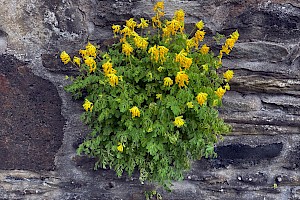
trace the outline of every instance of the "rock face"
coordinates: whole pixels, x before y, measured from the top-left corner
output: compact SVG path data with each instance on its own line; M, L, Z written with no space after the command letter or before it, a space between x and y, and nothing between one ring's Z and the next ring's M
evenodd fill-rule
M2 55L0 58L0 74L1 94L0 98L1 102L0 108L1 112L0 121L1 132L0 147L1 154L0 157L1 161L0 165L0 169L20 169L37 171L44 170L53 170L55 167L54 159L56 154L62 143L62 132L64 124L64 119L60 114L61 101L59 97L56 89L52 83L32 74L24 63L19 62L12 56Z
M0 135L0 199L104 199L144 199L144 190L154 189L152 185L141 185L136 176L118 179L112 170L93 170L93 159L76 156L76 148L88 131L81 123L79 117L82 111L81 102L73 100L62 88L69 82L63 77L77 72L72 66L65 66L59 60L59 52L65 50L71 54L77 49L81 48L89 40L103 47L112 43L111 24L123 24L130 17L151 17L154 1L142 0L91 1L75 0L55 0L51 1L29 0L0 0L1 7L0 30ZM171 194L159 189L165 199L226 199L230 200L239 199L300 199L300 134L300 4L298 0L241 0L181 1L165 1L166 17L171 17L174 10L181 8L186 11L186 26L189 30L194 23L202 19L206 25L207 38L218 32L227 35L236 29L240 31L240 38L230 56L225 57L222 70L231 69L235 71L231 89L224 97L224 106L219 113L233 128L232 133L216 146L218 157L214 159L203 159L194 163L192 170L186 173L185 180L181 182L175 182Z

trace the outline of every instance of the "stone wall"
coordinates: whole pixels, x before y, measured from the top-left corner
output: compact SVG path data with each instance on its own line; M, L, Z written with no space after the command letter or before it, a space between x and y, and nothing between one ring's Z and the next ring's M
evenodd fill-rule
M136 176L119 178L110 170L93 171L93 160L75 155L76 148L88 131L82 124L79 118L82 109L80 101L74 101L62 88L70 82L64 80L64 75L71 75L77 72L70 66L64 66L59 59L59 54L63 49L70 53L80 48L89 40L102 46L112 44L111 23L119 24L131 17L151 17L154 1L146 0L117 0L113 1L85 0L54 0L50 1L32 0L0 0L0 111L0 199L53 199L57 200L86 199L144 199L143 191L155 188L152 184L141 185ZM174 182L173 192L168 193L158 188L165 199L222 199L226 200L243 199L288 199L293 200L300 199L300 100L300 4L298 0L209 0L188 1L170 0L165 2L167 16L171 17L175 9L183 8L186 12L187 29L201 19L205 22L208 38L217 32L228 34L238 28L240 35L240 39L231 55L224 60L224 69L234 69L235 75L232 81L232 90L224 96L224 107L220 111L222 117L233 126L233 132L217 145L218 158L214 159L203 159L194 163L191 171L186 173L185 180L181 182Z

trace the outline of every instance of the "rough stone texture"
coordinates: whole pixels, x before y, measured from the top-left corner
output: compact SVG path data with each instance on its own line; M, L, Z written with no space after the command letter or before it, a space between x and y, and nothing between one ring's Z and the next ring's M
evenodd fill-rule
M52 83L32 74L25 64L16 60L13 56L3 55L0 58L0 82L1 86L0 107L1 112L0 119L1 134L0 141L0 157L1 161L0 165L0 169L20 169L37 171L42 170L53 170L55 167L54 161L55 155L62 143L62 131L64 124L64 120L60 113L61 101L55 88Z
M88 131L78 119L82 110L81 101L74 101L62 88L68 83L63 76L77 73L75 67L62 65L59 60L59 52L65 50L71 54L84 45L87 40L100 44L102 48L112 43L111 24L121 24L130 17L151 17L154 1L142 0L118 0L113 1L85 0L55 0L51 1L31 0L0 0L1 7L0 30L0 55L0 98L1 102L0 131L0 159L0 199L104 199L144 199L143 191L156 187L152 185L140 185L136 175L132 178L125 177L118 179L112 170L93 171L93 159L76 156L76 148ZM232 81L232 90L224 96L224 106L219 113L233 128L233 132L217 145L218 158L212 159L203 159L194 163L191 171L187 172L184 181L174 183L173 192L169 193L158 189L166 199L222 199L226 200L247 199L288 199L293 200L300 199L300 155L300 113L299 109L300 83L300 4L298 0L213 0L183 1L175 0L165 2L166 14L170 18L175 9L182 8L186 11L186 28L190 30L195 22L204 19L208 38L217 32L228 34L238 28L240 35L240 40L230 56L226 57L222 71L229 68L235 70L235 76Z

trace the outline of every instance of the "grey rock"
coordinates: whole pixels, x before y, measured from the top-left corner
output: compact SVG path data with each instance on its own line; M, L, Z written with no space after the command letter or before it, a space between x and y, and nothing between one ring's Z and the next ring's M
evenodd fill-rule
M223 104L224 108L222 109L233 111L239 111L243 112L252 111L256 111L260 110L262 106L261 101L261 100L258 96L250 94L248 95L244 95L240 93L232 91L228 91L230 92L227 92L223 99Z
M262 62L275 63L281 61L283 61L288 54L289 53L286 47L283 46L276 43L264 42L247 42L245 43L237 43L235 46L233 53L230 54L230 58L237 59L243 59L243 61Z
M18 140L4 138L24 137L34 130L42 127L41 144L47 140L56 142L50 149L45 143L43 150L32 152L30 167L20 164L12 170L3 167L0 173L0 199L56 199L60 200L77 199L143 199L145 190L157 189L165 199L222 199L226 200L255 199L299 199L299 178L300 111L299 107L300 85L300 55L299 50L300 28L300 4L298 0L255 0L165 1L166 18L172 18L174 10L181 8L185 10L186 30L191 31L195 23L202 19L206 25L205 29L207 38L218 32L227 36L238 28L240 34L240 38L230 56L224 56L223 64L225 69L229 68L235 70L235 76L230 83L232 88L223 98L224 107L219 111L224 120L232 125L233 132L216 146L219 151L219 157L212 159L203 159L194 163L183 182L174 182L174 192L168 193L150 183L139 184L137 172L133 177L117 178L113 170L93 170L94 159L76 155L76 148L84 139L89 130L79 119L82 111L82 101L74 101L62 88L70 82L64 79L64 75L76 75L76 68L61 63L58 58L61 51L66 50L72 56L89 41L96 43L102 48L113 43L111 29L111 24L124 24L129 17L150 19L153 14L152 9L155 1L141 0L90 1L78 0L55 0L51 1L29 0L10 1L0 0L1 8L0 29L0 53L6 58L4 64L0 63L0 79L1 135L2 161L0 165L13 161L21 163L22 159L29 158L20 153L7 157L21 147L17 144L6 150L8 154L2 149L8 144L15 144ZM11 63L24 63L27 67L22 67L7 80ZM28 98L39 98L42 102L37 101L25 102L18 107L8 106L17 104ZM26 88L17 80L33 81L34 88ZM27 106L34 104L43 114L31 110L23 111ZM36 91L35 86L42 91L37 95L26 94L26 89ZM50 162L42 166L35 163L49 157ZM40 120L45 119L56 122L46 127ZM32 139L32 144L28 145L27 149L40 143ZM20 127L24 121L29 123L22 130ZM33 114L31 118L25 119L24 114ZM13 112L20 113L20 117L14 117ZM10 100L13 94L20 98ZM211 46L217 51L220 46ZM17 91L11 88L22 88ZM15 123L20 118L22 122ZM10 126L14 121L16 126ZM274 188L276 182L278 187Z

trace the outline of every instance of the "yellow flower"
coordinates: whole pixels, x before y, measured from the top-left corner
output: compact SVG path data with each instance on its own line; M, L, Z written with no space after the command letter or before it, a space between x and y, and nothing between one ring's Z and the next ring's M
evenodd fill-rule
M225 45L229 47L231 49L234 47L235 41L234 39L228 38L225 43Z
M112 66L113 66L110 60L108 61L102 65L103 71L106 76L109 74L115 74L116 73L116 69L115 71Z
M159 59L161 62L162 63L166 61L166 54L168 53L169 49L163 46L158 46L154 45L153 47L149 48L148 53L152 54L151 55L151 59L156 61L157 63Z
M81 59L78 57L74 56L73 58L73 62L79 66L80 66L81 62Z
M153 28L159 27L160 29L162 24L161 22L158 15L155 16L151 18L152 20L152 24Z
M187 51L189 52L191 48L195 47L196 49L198 47L194 39L193 38L191 39L187 39L186 41Z
M93 103L91 102L87 99L85 99L85 101L83 105L83 109L84 107L85 111L89 111L92 112L93 107Z
M132 30L134 30L134 29L136 26L136 21L135 23L134 18L130 18L129 20L126 20L126 26Z
M178 71L175 79L176 84L177 83L180 88L182 87L186 87L186 83L187 84L189 83L188 76L184 71L180 71L179 73Z
M120 32L120 25L112 25L113 33L115 34Z
M153 78L153 76L151 72L148 72L146 76L147 76L149 80L152 80Z
M238 40L239 36L239 34L237 30L231 34L231 39L234 39L235 41Z
M187 56L187 54L184 50L184 49L178 54L176 54L175 61L180 63L180 65L186 69L189 69L192 63L192 58L185 57Z
M194 106L192 102L187 102L186 104L188 108L193 108Z
M101 57L104 59L111 59L110 55L107 53L106 53Z
M153 60L153 59L157 62L159 58L159 52L155 44L153 47L149 48L148 53L152 54L151 55L151 59Z
M141 29L146 28L148 27L148 24L149 20L144 20L146 19L142 18L139 20L141 21L140 24L137 25L138 28L143 28Z
M175 126L179 128L183 126L185 122L185 119L184 121L183 116L179 116L175 118L174 122L173 122Z
M114 86L118 85L119 78L117 78L119 77L114 74L108 74L107 77L109 78L109 82L112 87L116 87Z
M164 10L164 2L162 1L158 2L157 2L154 7L153 10L156 11L160 10Z
M218 105L219 104L219 100L218 99L214 99L212 107L213 106L214 107Z
M71 60L70 56L65 52L67 51L63 51L60 55L60 57L63 63L66 64L71 61Z
M184 20L185 13L184 12L181 8L179 11L178 9L175 13L175 19L178 21L183 22Z
M165 77L164 80L164 86L168 87L172 85L173 84L173 80L169 77Z
M230 86L227 82L226 85L224 87L228 92L230 90Z
M205 35L205 31L199 30L197 30L194 36L194 38L198 41L203 41Z
M222 48L221 52L227 53L226 54L227 56L230 52L230 50L227 45L223 45Z
M209 68L208 64L204 64L203 66L202 64L202 68L206 71L208 71L208 66Z
M156 99L160 99L161 101L162 97L162 94L156 94Z
M84 58L88 56L87 53L88 55L87 50L84 50L80 49L79 52L80 55Z
M165 57L169 50L169 49L164 46L157 46L159 53L159 55L161 63L162 63L166 61L166 57Z
M220 86L217 90L216 92L215 90L215 94L219 97L220 100L222 98L226 91L226 90L221 87Z
M126 37L127 36L131 36L133 31L133 30L128 27L129 26L124 26L124 28L120 31L121 35L122 33L125 39Z
M208 94L206 93L201 93L203 92L199 93L198 94L196 98L198 102L200 105L201 107L207 100L207 98Z
M123 152L123 144L119 142L117 148L117 149L119 152Z
M126 56L130 56L130 55L133 51L133 49L131 45L129 43L125 42L122 46L122 52L125 53Z
M230 35L230 38L226 39L225 43L222 47L222 50L220 50L220 55L223 52L227 54L228 55L233 48L239 36L239 33L236 31L234 32Z
M156 69L160 72L162 72L164 69L164 67L161 66Z
M141 49L145 50L147 48L148 44L147 38L139 37L141 36L136 36L135 38L134 36L134 41L136 46Z
M168 30L169 34L174 35L176 34L178 30L179 30L183 31L183 27L181 23L178 20L174 19L170 21L167 21L166 23L166 27Z
M86 47L87 55L92 57L96 58L96 51L97 51L96 47L89 42L88 43Z
M171 30L167 27L163 27L165 28L162 28L163 33L163 37L169 37L171 34Z
M227 82L231 80L233 78L234 74L235 73L231 70L227 70L224 74L223 72L223 77L225 78Z
M208 53L210 48L205 44L201 47L200 52L200 53L204 55Z
M179 54L176 54L175 61L181 63L182 63L185 57L186 55L187 57L187 52L184 51L184 49L182 49Z
M121 43L125 43L126 41L126 37L125 36L121 38L120 38L119 42Z
M94 59L92 58L94 57L86 57L86 59L84 61L87 66L89 66L90 70L90 73L95 72L96 68L96 63Z
M197 23L196 22L196 27L200 30L202 30L204 26L204 24L202 20L200 21Z
M135 106L130 109L128 110L131 112L132 116L132 118L137 117L135 116L140 117L140 112L138 108L138 107Z

